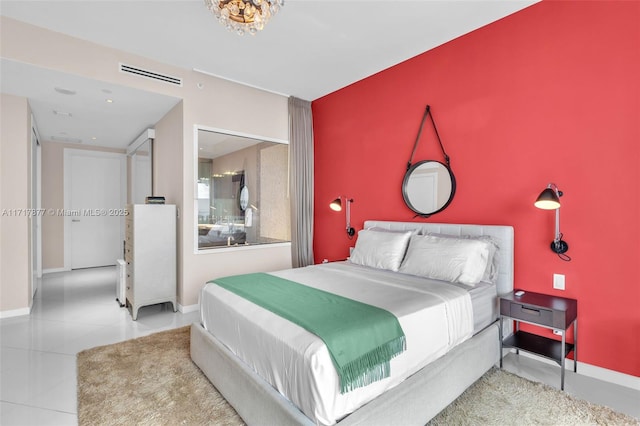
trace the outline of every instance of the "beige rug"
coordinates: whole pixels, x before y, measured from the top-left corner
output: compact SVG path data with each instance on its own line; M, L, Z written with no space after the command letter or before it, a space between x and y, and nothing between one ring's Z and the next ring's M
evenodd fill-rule
M190 359L189 348L189 326L115 344L89 349L78 354L78 418L80 426L99 425L244 425L242 421ZM578 400L553 388L526 380L509 373L494 369L489 372L457 400L430 422L430 425L592 425L640 425L637 420L606 408Z

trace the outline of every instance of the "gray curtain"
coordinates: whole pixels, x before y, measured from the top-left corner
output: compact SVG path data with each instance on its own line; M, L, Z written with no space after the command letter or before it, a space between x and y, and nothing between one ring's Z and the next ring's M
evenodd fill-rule
M291 234L292 264L294 268L307 266L313 263L313 239L314 185L313 181L314 173L313 136L311 102L293 97L289 97L289 114L290 136L289 140L290 162L290 174Z

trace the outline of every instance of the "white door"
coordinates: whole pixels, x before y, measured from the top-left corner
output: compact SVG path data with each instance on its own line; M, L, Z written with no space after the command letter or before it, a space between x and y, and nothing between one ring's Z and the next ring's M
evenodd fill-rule
M119 154L69 149L65 151L65 237L65 266L70 269L115 265L118 258L122 257L123 237L123 227L126 181L126 163L124 154Z
M437 171L424 170L419 167L412 174L407 186L406 192L411 195L411 204L421 212L432 212L436 211L438 202L437 197L438 191L438 176Z

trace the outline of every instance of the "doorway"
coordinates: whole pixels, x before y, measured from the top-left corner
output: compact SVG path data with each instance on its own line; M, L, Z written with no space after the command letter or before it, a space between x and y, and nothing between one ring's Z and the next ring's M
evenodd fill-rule
M122 256L122 246L124 238L124 225L126 194L126 154L97 151L70 149L64 149L64 222L65 270L115 265L117 259Z

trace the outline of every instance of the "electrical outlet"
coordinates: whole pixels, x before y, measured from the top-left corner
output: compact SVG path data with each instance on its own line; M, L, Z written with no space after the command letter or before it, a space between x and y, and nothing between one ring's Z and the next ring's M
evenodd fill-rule
M565 275L559 274L554 274L553 277L553 287L554 289L565 290Z

